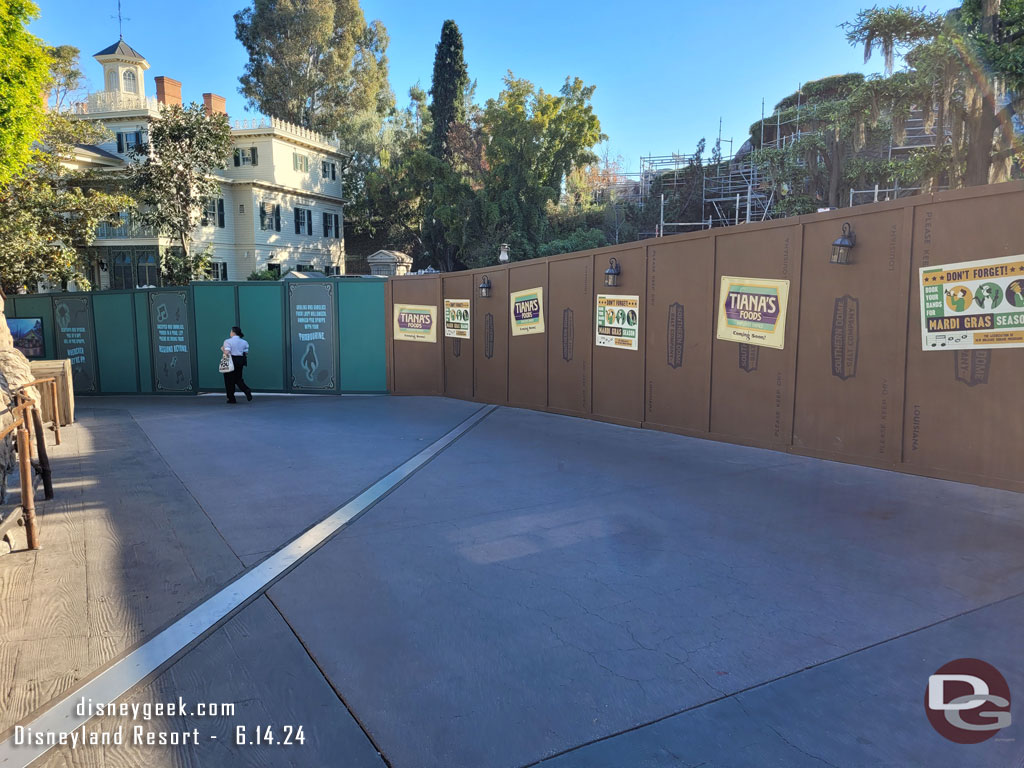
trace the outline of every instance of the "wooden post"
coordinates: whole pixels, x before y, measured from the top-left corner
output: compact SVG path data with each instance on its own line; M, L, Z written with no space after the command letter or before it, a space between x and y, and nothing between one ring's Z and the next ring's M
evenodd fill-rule
M51 414L53 419L53 428L55 436L55 445L61 445L60 422L60 410L58 400L58 394L56 380L52 379L49 383L49 389L51 398L52 408Z
M36 437L36 441L40 473L43 481L44 493L44 498L48 500L53 499L53 491L51 467L49 462L45 438L45 433L40 411L32 404L31 410L31 414Z
M29 419L26 413L26 409L22 407L21 414L22 424L17 431L17 442L23 514L26 526L28 549L33 550L39 549L38 531L35 513L33 479L30 454L31 448L30 436L27 427Z
M24 426L28 434L29 446L28 454L30 459L36 454L33 448L31 416L28 411L32 406L32 400L26 395L20 392L18 403L23 406L22 415Z

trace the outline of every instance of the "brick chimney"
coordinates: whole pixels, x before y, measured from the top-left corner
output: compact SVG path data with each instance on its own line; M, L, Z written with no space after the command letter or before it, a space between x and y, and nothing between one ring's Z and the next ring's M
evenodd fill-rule
M159 103L167 105L182 105L181 90L181 84L180 82L165 76L156 76L154 80L156 88L156 95Z
M226 115L226 101L224 97L210 93L203 93L204 106L208 116L215 114L222 114Z

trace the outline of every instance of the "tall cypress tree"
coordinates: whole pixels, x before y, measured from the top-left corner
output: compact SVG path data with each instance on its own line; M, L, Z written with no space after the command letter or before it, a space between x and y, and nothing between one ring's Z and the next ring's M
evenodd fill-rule
M465 93L469 83L468 73L463 54L463 42L461 34L454 20L446 20L443 25L440 40L436 47L432 81L430 92L432 99L430 107L433 120L433 128L430 143L430 153L439 158L447 157L447 137L452 124L466 121Z

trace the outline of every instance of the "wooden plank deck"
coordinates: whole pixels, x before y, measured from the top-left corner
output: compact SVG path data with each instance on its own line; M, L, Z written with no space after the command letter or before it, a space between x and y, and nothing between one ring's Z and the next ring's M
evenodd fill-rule
M39 503L42 548L36 552L20 551L0 556L0 731L4 730L143 639L242 570L242 566L209 519L126 411L103 411L100 419L83 409L81 421L64 429L63 445L50 447L56 494L54 501Z

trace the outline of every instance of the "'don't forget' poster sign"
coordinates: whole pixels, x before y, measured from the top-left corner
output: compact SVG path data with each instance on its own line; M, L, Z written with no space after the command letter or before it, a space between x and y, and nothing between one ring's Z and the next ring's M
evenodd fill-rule
M780 349L784 348L789 286L789 280L777 280L722 276L717 331L717 339Z
M922 345L923 351L952 349L983 349L1024 347L1024 255L983 260L920 268Z
M464 339L470 339L470 320L471 316L469 299L444 299L444 333L445 337Z
M595 342L596 346L633 350L638 350L639 322L639 296L611 295L597 294Z
M510 294L511 334L515 336L544 333L543 300L543 291L542 287L538 287L514 292Z
M394 304L394 340L400 340L435 343L437 339L436 330L436 321L437 307L432 305Z

